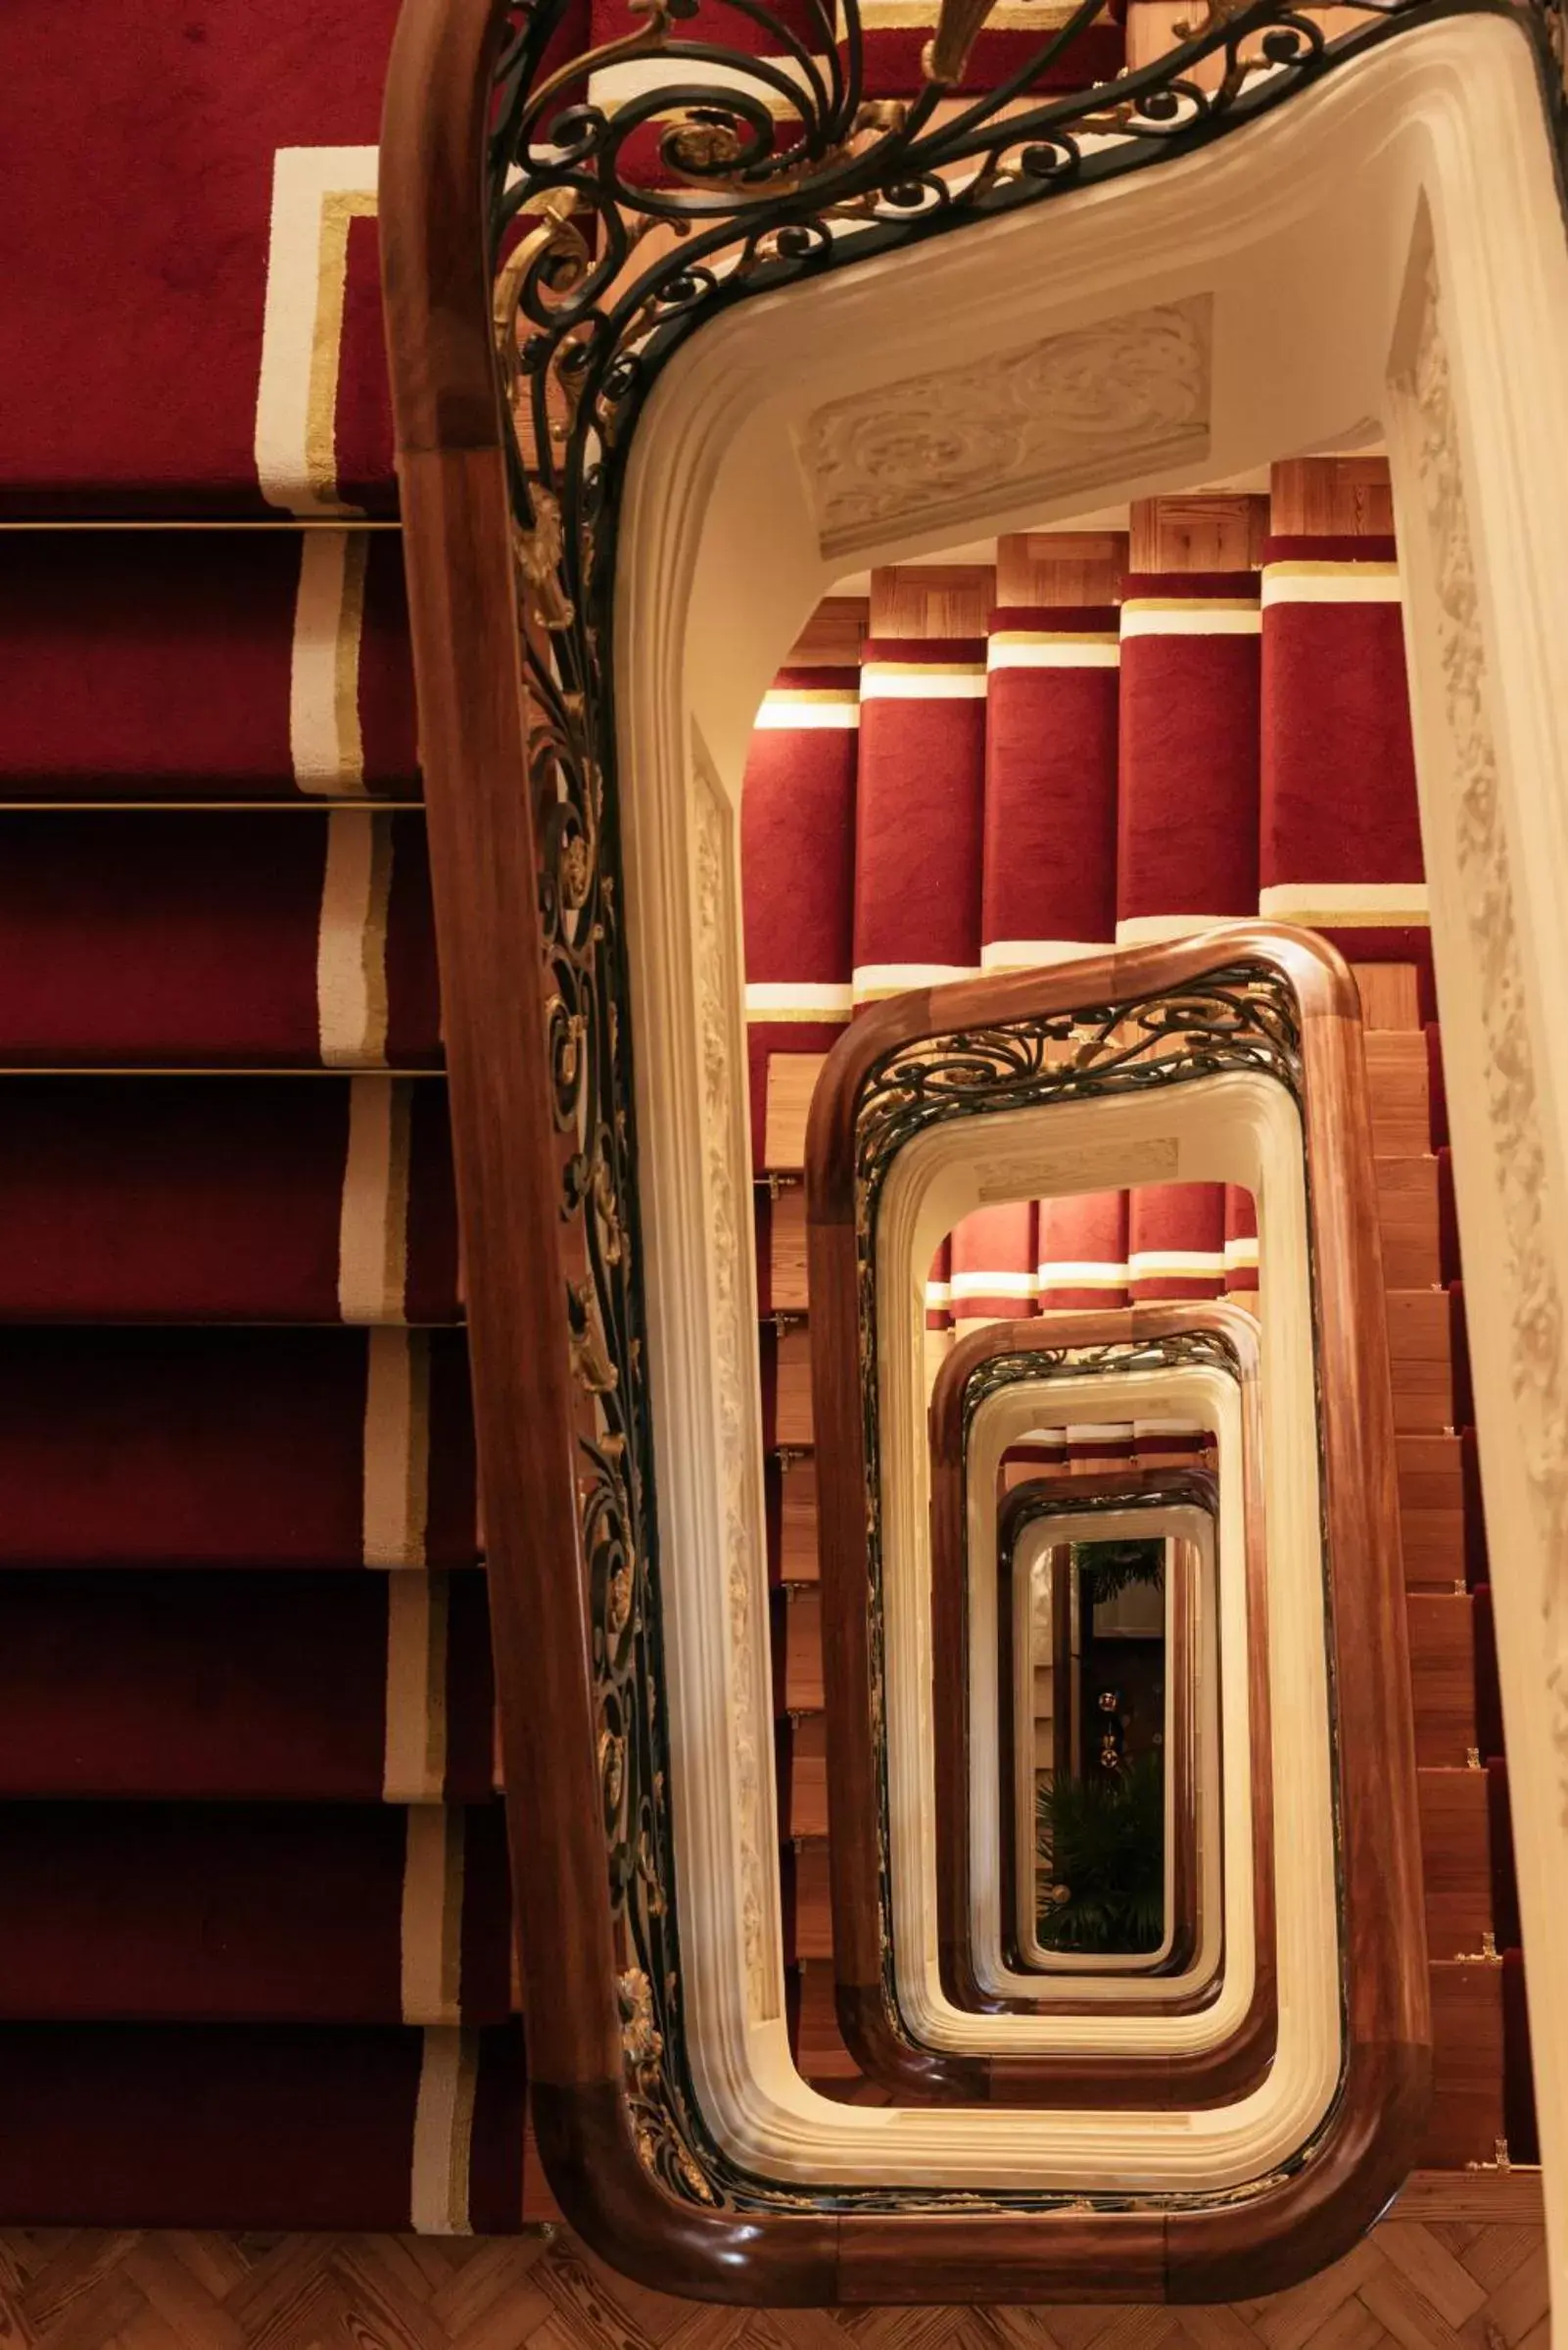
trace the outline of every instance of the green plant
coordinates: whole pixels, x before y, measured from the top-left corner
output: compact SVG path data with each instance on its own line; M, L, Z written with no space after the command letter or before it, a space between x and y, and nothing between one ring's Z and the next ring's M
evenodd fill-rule
M1074 1544L1073 1559L1082 1575L1083 1598L1090 1607L1113 1599L1133 1585L1163 1589L1164 1547L1162 1541L1131 1541Z
M1037 1935L1044 1947L1081 1952L1135 1953L1156 1949L1163 1939L1164 1898L1164 1813L1163 1765L1159 1755L1145 1755L1113 1774L1076 1778L1047 1774L1039 1783L1036 1799L1038 1881L1042 1887Z

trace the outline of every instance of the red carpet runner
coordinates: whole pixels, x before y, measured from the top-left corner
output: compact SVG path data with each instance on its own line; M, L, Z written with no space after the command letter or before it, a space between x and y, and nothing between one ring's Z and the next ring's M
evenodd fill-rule
M374 138L396 0L361 0L333 15L292 0L242 17L203 1L127 25L96 0L20 1L0 25L8 128L12 270L1 330L9 404L0 502L6 536L0 624L12 662L0 732L0 2215L13 2224L462 2230L516 2228L522 2216L524 2070L492 1726L491 1675L402 559L396 506L377 273Z

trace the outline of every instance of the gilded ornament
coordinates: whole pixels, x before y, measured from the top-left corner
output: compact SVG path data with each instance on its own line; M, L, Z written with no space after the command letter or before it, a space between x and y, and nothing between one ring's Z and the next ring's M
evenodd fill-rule
M618 1977L617 1989L622 2024L621 2036L623 2050L635 2067L642 2067L655 2061L663 2052L663 2039L654 2023L651 1986L645 1972L632 1967Z
M574 832L566 837L562 845L560 861L561 882L563 901L572 911L580 908L586 901L591 887L593 864L588 840L583 834Z
M603 1257L606 1266L620 1264L623 1246L622 1229L616 1203L613 1175L606 1160L600 1159L596 1166L593 1187L595 1207L604 1235Z
M618 1639L630 1618L634 1586L634 1570L631 1561L626 1561L616 1567L609 1580L606 1608L606 1628L613 1639Z
M559 504L551 493L537 485L530 494L535 515L530 526L514 520L512 528L513 554L525 586L524 602L548 631L562 631L573 626L576 608L563 588L561 568L564 541Z
M612 1392L619 1386L619 1367L611 1359L596 1315L594 1281L592 1275L569 1287L569 1299L572 1309L571 1356L573 1376L586 1393L596 1395Z
M612 1820L619 1816L625 1786L625 1741L606 1730L600 1733L598 1748L599 1768L606 1818Z
M935 33L924 50L921 63L924 79L940 87L949 87L961 79L974 42L991 12L995 0L941 0Z

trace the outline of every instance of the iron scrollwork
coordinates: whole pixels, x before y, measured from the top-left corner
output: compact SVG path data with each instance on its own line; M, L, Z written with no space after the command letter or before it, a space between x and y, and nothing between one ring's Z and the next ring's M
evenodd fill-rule
M1219 967L1178 991L1065 1011L920 1040L887 1055L869 1075L860 1094L856 1122L857 1222L868 1235L883 1178L897 1154L916 1134L956 1116L1002 1112L1095 1095L1134 1092L1243 1069L1265 1074L1300 1099L1302 1078L1300 1023L1294 994L1281 973L1259 962L1239 961Z
M1140 1371L1212 1367L1239 1382L1243 1369L1236 1347L1222 1331L1198 1328L1151 1339L1117 1341L1089 1347L1027 1347L981 1362L966 1383L964 1393L964 1426L966 1438L978 1410L989 1397L1021 1383L1046 1384L1067 1377L1120 1375ZM1127 1506L1119 1497L1113 1496L1073 1508L1112 1510ZM1140 1507L1162 1497L1139 1496ZM1170 1498L1184 1500L1190 1497L1176 1488ZM1035 1514L1047 1514L1051 1505L1045 1503Z
M594 1613L608 1894L622 1931L628 2086L645 2158L673 2193L697 2201L780 2201L733 2173L706 2136L685 2068L666 1761L650 1410L645 1388L628 983L622 929L611 608L619 492L640 410L662 366L699 325L740 301L1187 151L1261 114L1364 47L1461 6L1497 10L1524 24L1536 42L1552 131L1563 141L1562 0L1347 0L1332 38L1307 7L1285 0L1209 0L1164 58L1071 89L1074 47L1111 17L1116 0L1076 0L988 90L966 92L966 68L993 0L940 0L917 91L899 99L871 95L858 1L627 0L627 32L595 48L573 45L578 0L515 0L496 67L486 182L490 275L530 722L530 774L542 844L539 887L547 980L547 1056L562 1145L561 1213L574 1368L580 1400L579 1513ZM1150 1042L1123 1064L1125 1081L1156 1081ZM933 1113L937 1084L929 1079L892 1123ZM1011 1035L995 1046L1009 1067L1025 1047ZM617 101L600 78L632 66Z

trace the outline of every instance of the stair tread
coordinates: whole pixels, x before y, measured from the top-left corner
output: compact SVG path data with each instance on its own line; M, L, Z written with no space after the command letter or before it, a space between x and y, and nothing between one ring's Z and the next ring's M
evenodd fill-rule
M0 811L6 853L0 861L0 1069L431 1065L441 1061L439 1011L423 813L309 812L289 818L234 811Z
M6 1885L6 1933L0 1940L0 2017L9 2020L386 2024L499 2023L509 2016L511 1925L503 1814L497 1800L461 1807L363 1804L10 1802L0 1806L0 1877Z
M255 1565L467 1564L476 1558L473 1457L466 1348L461 1330L47 1327L0 1332L0 1559L28 1564Z
M416 799L420 787L401 533L394 531L99 531L80 529L36 534L25 560L0 570L0 636L12 652L5 727L0 733L0 802L275 801L306 808L325 795ZM345 667L351 679L352 714L342 710ZM198 667L203 691L189 690Z
M381 1802L390 1786L411 1795L410 1761L427 1795L481 1802L492 1788L492 1686L486 1582L478 1569L452 1572L226 1568L218 1574L119 1566L0 1571L0 1798L67 1798Z
M0 1122L0 1321L450 1321L458 1319L455 1211L444 1079L312 1075L305 1077L11 1078Z
M16 2227L79 2227L86 2211L98 2227L514 2232L520 2224L525 2075L521 2030L514 2022L460 2035L406 2026L96 2024L0 2024L0 2205ZM467 2196L453 2194L451 2182L466 2173Z

